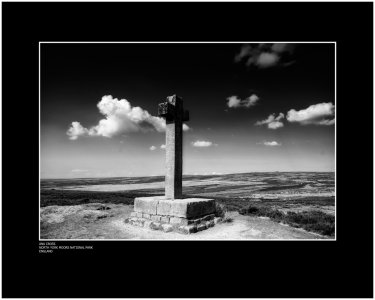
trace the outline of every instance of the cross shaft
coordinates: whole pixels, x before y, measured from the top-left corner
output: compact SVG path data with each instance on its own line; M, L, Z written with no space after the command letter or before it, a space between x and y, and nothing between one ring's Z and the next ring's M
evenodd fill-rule
M182 147L183 145L183 122L189 120L189 113L183 109L183 99L175 95L167 97L167 102L160 103L158 107L158 115L166 119L166 166L165 189L165 197L168 199L182 199L182 167L183 161L182 157L183 151Z

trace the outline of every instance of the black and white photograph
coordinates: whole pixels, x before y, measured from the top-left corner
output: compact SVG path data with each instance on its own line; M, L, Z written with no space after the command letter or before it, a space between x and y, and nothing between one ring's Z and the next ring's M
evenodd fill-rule
M335 72L335 43L259 42L211 43L40 43L40 239L81 239L218 240L267 239L296 240L335 239Z
M1 247L2 279L0 293L2 298L308 298L373 298L373 232L374 227L373 118L373 2L190 1L47 1L43 2L1 1L2 98L1 103L2 198Z

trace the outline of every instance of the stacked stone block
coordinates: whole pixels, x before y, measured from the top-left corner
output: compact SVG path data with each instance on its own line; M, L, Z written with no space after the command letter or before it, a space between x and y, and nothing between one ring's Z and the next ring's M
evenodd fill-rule
M207 229L214 226L216 223L220 221L220 218L215 218L215 212L216 208L214 199L203 199L195 198L172 200L167 200L163 197L141 197L135 199L134 210L131 214L131 217L124 222L137 226L158 230L162 230L165 232L175 231L187 234L193 233Z

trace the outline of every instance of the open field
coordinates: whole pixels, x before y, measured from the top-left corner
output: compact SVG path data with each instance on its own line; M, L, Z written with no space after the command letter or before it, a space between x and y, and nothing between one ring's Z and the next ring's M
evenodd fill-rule
M254 173L199 176L183 176L183 187L184 197L197 197L214 198L219 203L225 206L227 211L235 213L236 220L247 218L248 222L253 219L259 219L262 215L254 215L246 213L249 207L254 206L268 208L259 210L266 212L264 216L268 216L270 210L279 211L288 216L287 220L291 219L305 221L313 216L323 216L322 221L330 220L331 231L335 213L335 206L334 173L288 173L277 172L273 173ZM100 217L108 220L121 212L129 213L135 197L141 196L164 195L164 177L150 177L123 178L50 179L41 180L41 233L41 237L48 238L58 238L58 228L64 222L68 224L66 217L61 223L58 215L64 213L70 215L70 223L74 224L83 218L80 214L84 214L83 210L90 210L90 205L96 205L103 204L115 206L110 208L112 216ZM63 212L56 209L62 206L81 207L81 213L72 209ZM98 221L97 216L93 214L94 218L86 218L86 221L94 220ZM54 211L49 211L49 207L55 207ZM73 226L70 231L77 231ZM304 228L315 228L308 225ZM272 219L267 222L277 221ZM237 213L241 212L244 217Z

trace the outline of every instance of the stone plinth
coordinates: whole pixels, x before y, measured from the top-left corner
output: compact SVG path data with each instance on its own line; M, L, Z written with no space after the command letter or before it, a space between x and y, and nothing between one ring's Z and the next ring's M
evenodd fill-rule
M219 220L215 217L216 207L214 199L209 199L193 198L169 200L162 196L157 197L141 197L135 198L134 205L134 211L126 222L134 225L161 230L168 232L173 230L188 234L203 230L212 227Z
M141 213L165 216L188 218L186 219L196 218L210 214L215 213L215 199L208 199L192 198L182 199L168 200L163 196L159 197L141 197L135 198L134 205L134 211Z

